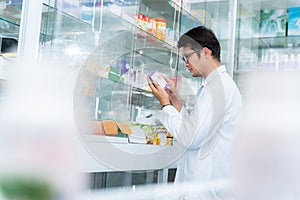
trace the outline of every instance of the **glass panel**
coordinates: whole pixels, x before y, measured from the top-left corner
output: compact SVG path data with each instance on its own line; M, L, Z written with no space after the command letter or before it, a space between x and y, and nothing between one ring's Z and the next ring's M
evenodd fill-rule
M0 19L1 21L5 21L11 24L18 26L20 23L21 14L22 8L22 0L14 1L1 0L0 3Z
M235 76L239 86L243 88L243 81L245 76L257 71L270 71L287 70L292 71L300 69L300 57L299 38L300 40L299 27L296 25L300 15L299 3L295 1L278 1L272 2L262 1L261 3L257 3L249 1L239 0L238 3L236 47L236 61Z
M220 43L221 47L221 62L227 66L225 67L232 67L228 65L229 59L227 54L228 50L228 45L230 38L230 27L229 8L230 4L229 0L221 1L210 1L194 0L190 1L191 12L193 16L201 22L201 25L204 25L209 28L213 30L217 37ZM188 27L191 28L193 27Z
M104 1L103 6L100 1L80 1L72 1L62 0L53 5L45 3L43 9L43 19L41 31L42 42L41 51L42 57L66 61L70 64L80 68L75 90L74 103L75 117L81 134L125 137L128 140L119 123L135 127L135 125L140 118L154 125L154 119L145 119L161 109L159 103L153 96L147 83L147 75L155 69L169 76L176 74L178 58L177 50L174 46L174 36L172 41L168 41L165 34L166 27L156 33L154 29L150 30L150 26L145 27L146 22L144 18L138 24L137 13L144 13L143 9L147 10L148 14L152 15L153 10L146 8L147 1L141 5L136 1ZM118 122L118 129L116 133L107 132L105 123ZM174 8L167 3L167 5L173 12ZM153 14L153 17L163 18ZM157 130L150 127L151 131Z
M153 35L157 38L168 43L173 46L176 46L176 40L178 36L178 30L179 26L178 19L178 10L177 12L168 1L154 0L141 0L139 12L140 15L137 16L138 21L138 26L145 30L149 33ZM140 26L141 18L144 22L145 26Z
M12 66L11 66L17 57L17 52L19 33L19 28L22 6L22 0L14 1L0 0L0 57L0 94L4 88L5 83L9 78L9 72Z
M295 6L292 2L288 3L279 3L275 6L271 6L267 3L259 5L249 2L239 1L239 8L238 25L237 29L238 33L237 36L238 42L237 46L239 54L237 62L237 72L243 72L261 70L296 70L300 69L299 62L300 55L299 42L299 32L296 25L300 14L300 9Z
M156 70L175 80L185 105L188 109L192 108L195 94L201 83L201 79L192 77L183 64L176 45L179 35L196 26L204 25L213 29L221 41L223 48L222 56L226 65L227 60L226 53L229 33L219 28L218 20L228 21L228 2L179 1L151 0L104 1L103 6L100 0L95 1L69 0L60 0L44 2L43 8L41 32L41 57L50 59L67 61L69 65L74 66L79 72L76 83L74 95L74 113L78 129L84 141L90 142L91 151L95 153L96 157L102 153L102 147L107 147L111 143L127 143L132 141L128 130L134 130L132 135L137 132L142 133L144 138L141 143L155 144L164 146L172 144L172 137L167 138L167 133L155 118L155 114L160 110L161 106L151 92L146 79L148 74ZM159 149L149 145L143 145L142 153ZM130 143L132 150L140 147ZM105 142L104 146L97 144L100 140ZM104 140L98 138L110 138ZM163 132L162 136L157 136Z
M230 40L230 24L229 11L230 1L218 1L192 0L188 1L184 0L180 1L173 0L172 2L175 7L176 8L181 11L180 26L180 35L191 29L200 25L203 25L213 30L217 37L220 43L221 47L221 63L225 65L229 71L233 67L229 65L230 59L228 53L231 49L229 44ZM201 83L201 79L197 78L192 78L189 72L185 68L182 62L180 60L179 69L179 73L182 73L184 77L188 78L188 82L192 87L194 94L196 93Z
M180 34L182 34L195 27L202 25L208 26L209 24L208 22L209 14L206 9L206 1L190 1L184 0L180 1L176 0L172 0L172 6L173 6L181 11L180 28Z

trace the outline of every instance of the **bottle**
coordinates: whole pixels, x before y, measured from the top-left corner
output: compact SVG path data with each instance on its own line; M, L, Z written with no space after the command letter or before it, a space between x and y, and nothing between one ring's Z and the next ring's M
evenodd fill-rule
M162 19L158 19L154 20L156 21L156 37L161 40L165 41L166 39L166 20Z

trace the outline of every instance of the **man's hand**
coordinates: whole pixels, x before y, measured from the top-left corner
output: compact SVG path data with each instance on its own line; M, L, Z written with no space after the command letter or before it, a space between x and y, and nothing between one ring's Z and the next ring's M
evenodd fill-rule
M163 77L166 81L168 84L168 89L167 87L166 91L168 95L169 99L174 107L179 111L177 112L180 112L182 107L181 101L178 93L176 89L175 84L173 80L168 78L164 76Z
M170 102L167 92L162 88L161 87L158 83L154 83L149 79L151 78L147 77L149 87L151 88L153 94L159 101L161 105L165 105L170 104Z

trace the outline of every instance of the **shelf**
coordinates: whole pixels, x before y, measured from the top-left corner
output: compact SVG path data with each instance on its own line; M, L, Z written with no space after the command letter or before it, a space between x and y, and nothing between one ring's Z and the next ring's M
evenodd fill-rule
M181 15L186 17L193 21L199 25L203 25L203 21L202 23L196 16L191 13L191 11L189 11L184 8L180 5L172 0L168 0L168 3L175 9L181 11Z
M191 12L187 10L172 0L142 0L141 3L142 4L143 4L150 9L155 11L159 15L153 17L158 17L160 16L168 20L174 21L174 12L177 11L181 11L181 17L184 16L195 22L200 23L201 23L195 16L191 14Z
M100 79L97 84L96 88L96 92L95 96L97 96L110 102L115 100L118 101L122 99L125 100L128 98L128 90L132 89L131 101L131 105L139 106L140 107L144 107L144 109L148 109L159 110L161 107L159 103L153 95L151 91L149 91L139 88L125 84L121 82L117 82L100 77Z
M134 93L138 94L140 93L148 97L155 97L151 94L153 93L149 90L147 90L140 88L139 88L135 86L129 85L131 84L126 84L123 82L119 82L107 79L108 78L98 77L102 80L104 80L110 82L109 85L110 85L112 81L115 84L119 84L123 86L130 87L133 89ZM114 93L116 92L122 94L122 92L120 91L114 91Z
M270 48L291 48L291 47L295 48L300 48L300 36L288 36L286 37L282 36L280 37L263 37L247 39L240 39L239 42L239 46L246 46L251 48L251 49Z
M137 153L138 152L142 154L143 153L144 153L161 150L163 148L172 148L173 146L158 145L146 144L129 143L128 140L128 138L116 137L111 136L95 135L81 135L82 139L87 142L91 142L104 143L110 142L115 144L117 145L121 145L129 151L133 153ZM142 152L139 152L139 148L141 148L142 146ZM174 142L175 144L176 147L176 142ZM130 144L131 145L126 145L126 144Z
M22 4L6 4L4 1L4 7L2 4L2 7L0 9L0 32L2 37L11 37L18 38L19 34L19 31L21 11Z
M170 146L159 145L145 144L128 143L128 138L114 137L98 135L81 135L82 139L87 142L104 143L104 144L110 142L124 150L126 149L126 151L132 153L136 153L141 154L154 152L167 148L175 148L179 145L175 142L174 141L174 145Z
M69 35L76 35L85 34L89 28L90 30L92 25L82 19L76 17L69 13L58 9L44 3L43 6L42 21L41 28L41 32L47 36L52 36L54 33L59 36L64 34ZM49 27L49 22L57 22L56 26L60 25L60 29L55 29L51 23Z
M122 137L107 136L101 135L81 135L81 137L85 140L83 141L91 142L106 143L108 142L120 144L128 144L129 142L128 143L128 138Z
M155 45L155 43L160 44L160 45L169 49L174 49L176 50L177 48L175 44L175 41L173 44L168 42L164 40L162 40L144 30L140 28L136 25L136 19L128 14L126 12L122 11L122 7L116 5L112 5L108 7L109 11L116 16L127 22L135 27L137 31L136 32L137 36L143 37L148 39L150 41Z
M192 16L191 12L185 9L171 0L142 0L141 2L140 11L141 13L151 17L157 18L161 18L166 19L167 23L167 27L171 28L169 29L177 30L178 27L178 23L182 23L180 29L178 29L180 31L176 37L177 37L184 32L196 26L203 25L203 23L193 15ZM181 12L179 18L178 15L179 11L180 12Z
M166 20L167 22L167 27L172 27L174 22L174 16L175 10L168 2L168 0L141 0L140 3L140 8L139 12L142 14L146 15L153 18L162 18ZM172 26L169 25L171 24Z
M131 98L131 105L140 106L138 107L143 107L146 109L150 109L159 110L161 107L159 103L153 95L151 91L140 88L121 82L114 81L103 77L98 76L98 80L92 84L96 85L95 86L94 95L90 96L85 95L81 94L76 94L76 97L81 99L82 97L87 100L94 105L94 101L95 97L99 97L103 100L110 102L114 101L115 100L127 99L129 89L132 93ZM85 101L85 103L89 103L87 102Z
M130 144L114 143L102 142L101 136L85 135L81 135L82 140L84 145L88 152L90 152L98 161L106 166L111 170L125 171L140 170L146 170L161 169L174 164L175 162L184 151L184 149L178 144L175 141L172 146L147 145L143 144Z
M119 69L123 68L124 63L128 63L132 69L132 73L137 70L143 74L143 83L139 83L146 87L144 88L140 88L136 87L135 83L130 86L143 91L150 92L147 83L146 76L154 70L158 70L167 76L172 77L171 67L167 66L170 57L170 53L164 49L154 48L143 48L141 49L124 51L119 48L120 52L116 55L110 54L109 52L115 50L107 48L106 43L97 48L89 57L83 65L83 71L80 72L85 74L83 76L87 77L84 82L90 81L96 82L98 78L108 78L109 72L109 66ZM128 71L126 76L123 75L124 82L118 81L114 82L122 84L129 86L129 84L125 84L124 81L129 83L130 80L126 80L130 77L127 77L129 72ZM100 61L97 60L99 53L100 55L105 48L107 53L108 52L107 56L103 55ZM123 48L125 44L121 44L116 41L115 40L114 44L120 44ZM111 41L108 41L107 45L112 46ZM132 56L134 56L134 60L131 61ZM123 36L128 34L129 33L124 33ZM177 56L177 53L172 56ZM130 78L133 79L133 77Z
M42 18L41 31L42 41L48 41L53 40L61 35L68 36L72 37L78 35L83 35L92 31L92 23L90 19L90 21L86 21L67 12L59 10L53 7L43 3L43 11ZM166 41L160 39L137 27L134 12L136 8L135 6L120 6L113 4L114 5L104 6L103 9L103 27L109 27L113 30L113 25L117 23L118 24L121 18L122 23L128 23L124 26L132 31L132 33L137 35L137 37L141 37L145 38L150 42L152 46L160 46L171 50L178 51L174 40L173 44ZM7 6L6 9L10 8L9 12L7 11L3 12L0 16L0 20L16 27L12 33L7 33L8 36L18 37L20 22L20 13L15 9L11 9L16 6ZM60 29L56 29L52 26L47 23L49 21L56 21L59 19L58 23L63 23ZM101 7L96 7L96 19L100 18L100 11ZM94 12L92 7L84 11L90 13ZM107 31L103 28L104 35L111 35ZM98 24L95 24L95 29L98 30L99 29ZM117 32L119 27L114 27ZM22 3L17 6L21 7ZM75 9L81 10L80 7ZM5 29L1 32L5 33Z
M17 58L17 53L0 53L0 55L5 61L16 62Z
M131 31L132 35L138 38L146 40L153 46L164 48L177 52L177 48L176 45L169 43L154 36L143 30L136 25L135 13L134 14L133 9L135 12L135 6L120 6L113 4L114 5L104 6L103 9L103 22L101 36L103 41L108 37L112 37L111 33L127 30ZM65 38L69 35L69 37L84 35L92 32L92 21L86 21L80 18L78 18L66 12L57 10L50 6L45 5L49 10L43 14L43 22L46 24L42 24L42 32L53 40L63 34ZM55 21L56 19L60 19L60 23L64 23L61 25L59 30L54 29L45 23L45 21ZM100 19L100 11L101 7L95 7L96 15L95 19ZM89 8L86 8L85 12L93 13L93 7ZM97 21L95 24L95 30L99 30L99 24ZM105 28L103 27L109 27L110 31ZM129 46L128 49L132 49L132 46Z
M20 22L22 6L22 4L18 3L20 4L6 4L4 9L0 11L0 20L6 21L7 22L16 26L19 26Z

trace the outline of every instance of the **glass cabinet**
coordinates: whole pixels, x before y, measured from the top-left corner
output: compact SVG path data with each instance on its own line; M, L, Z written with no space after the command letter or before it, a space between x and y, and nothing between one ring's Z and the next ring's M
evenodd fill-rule
M74 113L79 132L88 149L100 160L105 159L99 149L104 148L105 143L126 143L126 149L133 157L139 152L157 157L157 163L151 167L161 168L170 162L177 159L170 155L177 151L171 135L155 117L160 109L159 103L152 94L147 82L147 75L156 70L165 75L174 78L179 89L185 105L190 109L193 107L194 97L201 80L192 78L182 63L179 51L176 46L176 42L181 34L194 27L204 25L211 27L217 27L214 17L218 20L221 16L213 16L211 12L215 12L216 3L210 6L210 10L204 10L209 7L209 3L205 2L152 0L130 1L57 1L54 6L44 5L42 28L45 34L41 50L43 57L60 59L62 55L79 70L74 95ZM162 149L166 151L170 158L163 162L159 159ZM149 168L149 161L145 155L144 162L142 157L138 159ZM228 36L222 36L222 45L227 46ZM127 150L138 146L136 150ZM222 35L220 30L217 34ZM120 168L125 166L116 166Z
M222 48L222 60L230 72L234 68L230 64L229 51L233 51L230 38L230 23L232 16L228 15L231 5L230 1L171 0L43 0L39 55L40 59L63 60L73 67L78 73L74 94L74 116L80 137L92 155L100 160L105 148L109 148L110 144L134 156L141 152L144 156L130 157L130 160L140 163L135 166L135 170L152 169L161 169L176 160L180 151L170 133L165 129L156 117L161 108L158 101L152 94L147 82L147 75L156 70L175 81L178 88L184 104L188 109L192 109L196 92L202 80L193 78L183 65L179 50L175 45L181 34L196 26L203 25L212 29L220 40ZM18 38L20 19L20 13L17 9L22 8L22 1L18 1L18 7L10 8L8 1L2 1L6 8L2 9L0 23L4 24L1 28L10 25L4 34ZM132 165L125 167L120 164L114 168L132 169ZM6 14L8 8L15 11L9 11L11 17Z
M240 0L237 5L236 53L235 68L235 73L234 78L240 87L242 92L244 91L243 87L244 85L243 81L248 75L258 71L294 71L300 69L300 50L299 46L300 32L299 26L300 6L299 2L295 1L269 2L264 1L260 2L256 2Z
M160 169L169 167L181 154L182 150L172 138L172 133L167 132L157 118L157 114L160 109L160 105L149 89L146 78L148 74L156 70L175 80L184 104L188 109L192 109L196 92L202 80L193 78L183 65L176 43L181 34L194 27L201 25L211 28L215 32L221 43L221 60L235 80L243 93L243 76L258 70L300 70L300 61L299 36L300 4L296 1L282 1L270 2L266 1L202 0L43 0L41 25L39 41L39 59L62 60L78 72L74 93L74 117L82 143L95 159L105 166L95 171L130 171ZM0 67L0 102L2 91L9 77L9 70L12 63L16 60L22 8L22 0L0 0L0 34L1 44Z

